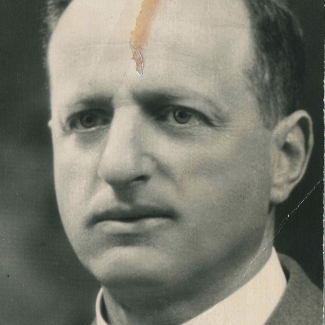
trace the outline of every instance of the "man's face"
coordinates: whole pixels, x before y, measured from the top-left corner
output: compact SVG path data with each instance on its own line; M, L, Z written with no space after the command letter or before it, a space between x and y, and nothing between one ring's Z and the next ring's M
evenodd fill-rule
M220 279L250 256L255 254L261 242L268 216L270 183L270 132L263 127L256 100L250 89L244 70L251 67L254 57L248 14L242 2L233 0L211 1L160 1L147 27L146 36L141 45L144 65L143 77L137 74L130 41L141 6L139 1L74 0L57 26L50 44L49 61L51 84L52 126L54 150L55 180L58 202L64 226L74 249L82 262L105 286L116 287L125 285L170 286L179 285L213 272L214 276Z

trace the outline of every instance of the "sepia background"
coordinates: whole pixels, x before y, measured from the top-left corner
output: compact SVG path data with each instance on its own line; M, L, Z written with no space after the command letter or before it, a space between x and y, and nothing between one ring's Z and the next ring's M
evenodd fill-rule
M82 267L73 253L62 228L57 209L53 184L51 139L47 124L49 117L48 93L43 58L41 34L43 0L0 0L0 7L0 266L0 323L4 325L48 325L81 325L90 323L94 313L94 302L99 286ZM277 249L295 258L301 265L314 283L321 287L323 278L322 255L322 217L323 185L322 181L323 147L323 2L319 0L294 0L291 6L300 19L305 32L308 62L306 86L301 96L302 103L314 118L316 143L311 163L306 176L291 198L278 209L275 241Z

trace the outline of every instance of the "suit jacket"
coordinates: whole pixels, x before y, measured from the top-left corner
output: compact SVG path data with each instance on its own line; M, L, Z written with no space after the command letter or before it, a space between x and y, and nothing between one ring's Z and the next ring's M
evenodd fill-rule
M287 284L285 292L280 302L265 325L323 325L323 298L322 293L309 279L297 263L289 257L279 254L281 264L287 279Z
M289 257L284 255L279 254L281 264L287 279L287 283L285 292L280 302L265 325L323 325L323 298L321 290L316 287L309 279L297 263ZM95 319L91 325L96 325L96 321Z

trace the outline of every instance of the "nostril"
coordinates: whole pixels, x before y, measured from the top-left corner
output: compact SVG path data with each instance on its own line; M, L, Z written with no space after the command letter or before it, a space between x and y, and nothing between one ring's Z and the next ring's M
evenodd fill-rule
M148 180L149 177L144 175L136 177L133 181L144 181Z

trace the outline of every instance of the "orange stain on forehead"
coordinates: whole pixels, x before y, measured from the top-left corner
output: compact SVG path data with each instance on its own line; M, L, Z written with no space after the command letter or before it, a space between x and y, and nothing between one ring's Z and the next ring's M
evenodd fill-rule
M131 49L133 53L133 58L136 63L136 70L139 75L142 76L144 72L144 61L143 52L149 33L151 24L157 11L158 3L159 5L159 0L143 0L140 12L136 20L136 25L135 29L131 32L130 45Z

